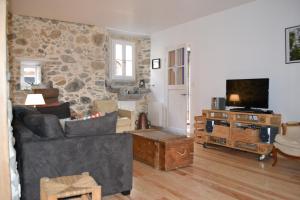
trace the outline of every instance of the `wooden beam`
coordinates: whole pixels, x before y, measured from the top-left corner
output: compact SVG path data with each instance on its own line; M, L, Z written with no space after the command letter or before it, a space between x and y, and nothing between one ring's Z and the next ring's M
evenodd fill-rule
M7 42L6 38L7 22L6 24L7 16L7 9L6 0L0 0L0 59L0 178L0 192L1 200L11 200L11 190L9 164L8 129L8 124L7 103L8 98L7 89Z

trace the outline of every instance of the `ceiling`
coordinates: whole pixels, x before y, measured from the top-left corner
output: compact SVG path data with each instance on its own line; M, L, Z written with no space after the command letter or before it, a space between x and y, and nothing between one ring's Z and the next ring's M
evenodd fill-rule
M120 30L134 33L150 35L155 32L205 16L231 8L255 0L10 0L9 8L12 13L16 14L41 17L66 21L90 24L101 26L116 30Z

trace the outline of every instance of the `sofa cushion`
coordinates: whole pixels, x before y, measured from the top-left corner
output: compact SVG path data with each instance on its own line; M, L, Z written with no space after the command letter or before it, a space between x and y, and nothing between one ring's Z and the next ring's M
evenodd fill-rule
M129 118L125 117L119 117L117 121L117 126L131 126L131 120Z
M300 152L300 137L296 138L292 136L286 135L277 135L275 139L275 142L280 144L283 145L284 145L291 148L295 148L299 150Z
M57 138L62 137L64 136L62 128L58 119L57 116L48 114L29 114L25 116L23 120L26 127L32 131L35 134L43 138Z
M55 115L60 119L70 118L71 114L70 113L70 106L69 102L67 102L60 104L56 105L46 106L37 107L37 109L40 113L47 114L51 114Z
M117 126L116 131L117 133L121 133L125 132L132 131L131 120L129 118L125 117L119 117L117 121Z
M297 156L295 157L300 157L300 149L299 147L297 148L292 147L288 145L283 144L275 142L274 145L275 147L284 153L288 155Z
M25 106L18 105L13 107L13 111L14 119L21 121L23 121L23 118L28 114L40 114L40 112L36 109L32 107L26 106Z
M15 137L17 141L21 142L31 140L36 140L40 139L40 137L32 132L32 131L25 126L24 123L23 123L19 121L14 121L12 125L13 126L14 136Z
M112 134L116 133L117 113L118 112L111 112L113 113L109 113L102 117L93 118L84 120L78 120L66 121L65 124L65 135L68 137L76 136L95 135L105 135Z
M292 125L287 127L287 131L286 136L290 138L297 139L299 140L300 138L300 127L299 125L293 126ZM291 121L290 123L292 123Z

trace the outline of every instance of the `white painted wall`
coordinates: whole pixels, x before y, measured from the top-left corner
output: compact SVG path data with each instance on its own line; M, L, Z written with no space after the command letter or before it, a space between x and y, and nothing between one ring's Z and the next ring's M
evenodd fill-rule
M159 70L151 70L152 82L156 86L152 88L153 92L153 101L161 102L165 105L166 79L166 49L170 46L186 43L191 45L191 116L197 115L201 114L201 110L205 108L210 108L211 97L218 96L225 96L225 87L226 79L243 78L261 78L265 77L270 78L269 109L273 110L277 113L282 113L284 121L295 120L300 120L300 63L294 64L285 64L285 28L293 26L300 25L300 0L257 0L257 1L199 19L156 33L152 35L152 48L151 50L152 58L162 58L162 68Z

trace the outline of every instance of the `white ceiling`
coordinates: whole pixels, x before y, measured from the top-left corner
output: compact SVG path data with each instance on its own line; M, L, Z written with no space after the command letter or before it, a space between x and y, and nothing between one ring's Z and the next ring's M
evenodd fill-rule
M250 2L255 0L10 0L10 11L15 14L42 17L66 21L91 24L118 30L121 30L133 33L145 34L149 35L150 34L170 27L175 25L184 23L192 20L201 17Z

